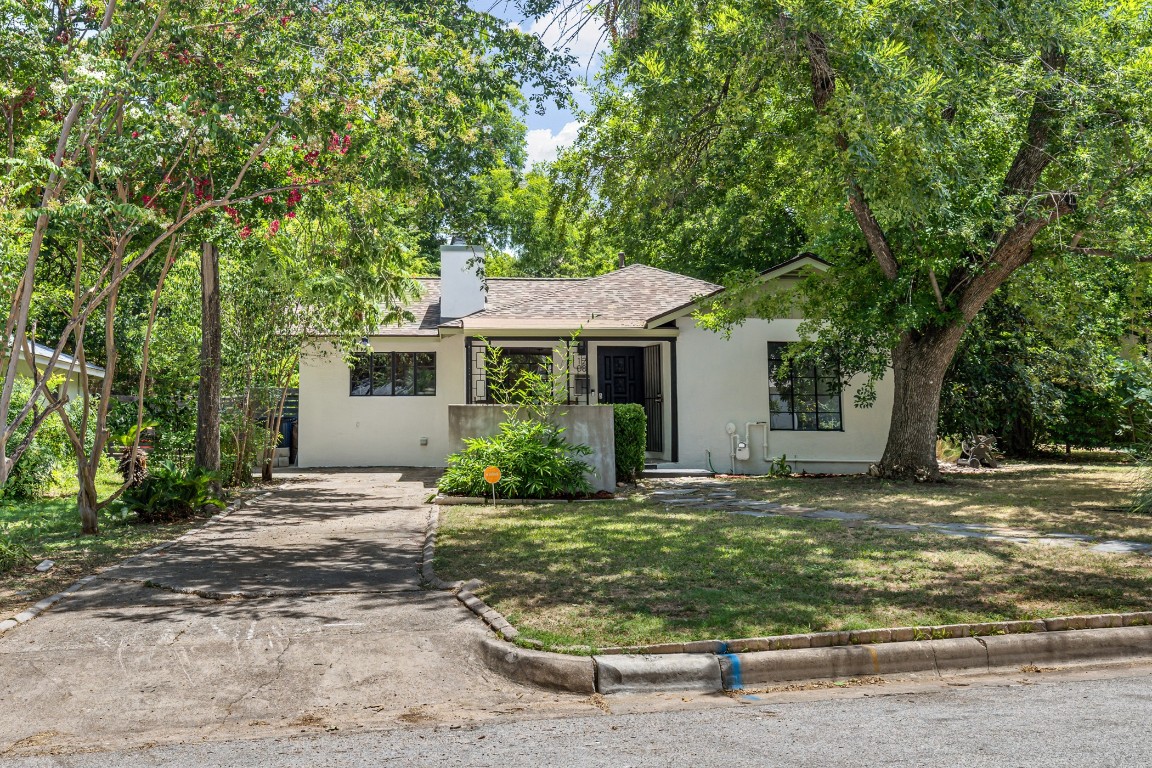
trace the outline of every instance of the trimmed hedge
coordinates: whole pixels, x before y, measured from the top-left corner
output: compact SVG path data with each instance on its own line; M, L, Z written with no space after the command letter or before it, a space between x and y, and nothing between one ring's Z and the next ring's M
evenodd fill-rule
M620 482L634 482L644 468L647 439L647 423L645 411L639 404L614 404L614 431L616 466L616 479Z

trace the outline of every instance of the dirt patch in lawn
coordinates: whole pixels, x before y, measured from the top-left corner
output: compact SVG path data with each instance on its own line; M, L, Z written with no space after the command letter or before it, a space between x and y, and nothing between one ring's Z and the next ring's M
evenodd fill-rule
M1125 464L1083 464L1011 462L997 469L948 471L942 484L913 484L884 481L860 475L825 478L738 478L724 483L724 491L742 498L862 513L878 519L895 522L977 523L1033 530L1040 533L1071 533L1152 543L1152 516L1128 513L1138 480L1134 466Z

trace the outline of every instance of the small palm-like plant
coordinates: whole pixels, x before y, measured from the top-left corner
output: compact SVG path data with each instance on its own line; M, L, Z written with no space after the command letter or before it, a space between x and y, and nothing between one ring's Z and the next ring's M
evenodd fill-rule
M115 436L114 441L120 446L118 458L118 471L130 487L136 487L144 480L148 473L147 464L147 453L138 443L138 436L145 431L158 425L157 421L147 421L139 426L133 425L126 433ZM134 459L133 457L133 446L137 446Z

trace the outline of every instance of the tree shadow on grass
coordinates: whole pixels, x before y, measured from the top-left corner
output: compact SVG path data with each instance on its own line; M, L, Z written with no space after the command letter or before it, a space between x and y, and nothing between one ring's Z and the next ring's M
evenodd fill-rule
M950 537L928 533L912 534L792 518L742 518L714 512L615 505L586 506L570 510L564 506L497 510L442 532L436 561L445 578L479 578L488 584L486 594L498 609L513 613L524 629L538 628L572 643L608 644L748 636L831 629L1029 618L1047 609L1101 612L1145 609L1152 582L1144 560Z
M1123 467L1094 466L1088 467L1027 464L981 473L953 474L940 484L904 484L862 476L774 480L756 479L738 482L726 488L745 498L767 500L866 512L879 519L916 522L986 522L1037 529L1044 532L1060 532L1123 537L1152 542L1152 534L1148 533L1149 517L1127 513L1127 502L1133 489L1130 476Z

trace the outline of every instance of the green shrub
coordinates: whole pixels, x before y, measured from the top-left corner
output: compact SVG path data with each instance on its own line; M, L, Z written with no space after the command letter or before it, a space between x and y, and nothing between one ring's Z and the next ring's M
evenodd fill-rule
M45 494L53 486L54 470L74 467L74 454L62 422L55 414L42 423L26 450L11 469L7 483L0 490L0 498L11 499L32 499ZM27 404L34 383L28 378L18 378L14 385L11 410L16 413ZM15 433L8 449L13 451L27 437L27 430L32 420L31 415ZM82 411L82 403L70 403L66 407L74 419L79 419ZM47 407L47 403L41 400L40 409Z
M34 439L32 443L11 469L8 480L0 491L4 499L23 500L32 499L43 495L52 484L54 470L56 466L56 459L51 452L43 449Z
M148 475L139 485L126 489L121 499L125 507L136 515L139 522L154 523L190 518L206 506L221 508L226 506L216 490L219 481L216 474L196 467L183 469L168 461L157 461L150 465Z
M507 498L551 498L570 497L588 493L592 490L585 475L593 468L578 457L593 453L589 446L568 444L563 437L564 430L538 421L511 418L500 426L500 433L494 436L465 440L465 450L448 457L448 468L438 484L442 493L455 495L486 496L491 494L491 488L483 477L483 470L489 466L499 467L503 475L496 488L498 495Z
M616 480L622 482L634 482L644 468L647 439L647 425L646 414L642 406L635 404L614 404L614 431L616 466Z
M27 548L22 542L0 531L0 573L4 573L13 569L18 565L24 562L31 562L32 560Z

